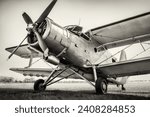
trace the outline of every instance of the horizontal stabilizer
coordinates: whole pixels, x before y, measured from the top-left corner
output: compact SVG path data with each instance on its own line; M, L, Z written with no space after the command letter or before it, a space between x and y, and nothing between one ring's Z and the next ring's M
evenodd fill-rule
M107 78L107 79L109 83L112 83L112 84L122 85L126 83L123 83L113 78ZM119 79L122 79L122 78L119 78ZM123 77L124 78L124 77Z

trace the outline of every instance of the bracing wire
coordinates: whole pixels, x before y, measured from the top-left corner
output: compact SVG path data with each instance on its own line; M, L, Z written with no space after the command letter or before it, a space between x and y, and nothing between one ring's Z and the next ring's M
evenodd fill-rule
M98 65L99 65L110 59L122 51L125 50L133 45L134 44L131 44L127 46L123 49L117 52L104 60L97 64Z

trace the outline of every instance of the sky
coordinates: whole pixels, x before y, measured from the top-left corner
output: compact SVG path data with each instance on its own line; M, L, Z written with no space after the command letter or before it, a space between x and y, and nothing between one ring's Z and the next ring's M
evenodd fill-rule
M71 25L69 24L74 24L78 25L80 20L80 25L83 26L85 32L86 31L90 29L110 23L136 15L146 12L150 11L149 3L150 5L150 0L58 0L55 6L52 11L49 15L48 17L49 17L62 26ZM0 0L0 75L22 77L22 75L9 71L9 68L14 67L24 67L28 65L28 60L26 60L14 55L11 59L7 61L7 59L10 53L6 52L5 48L13 46L18 45L21 41L26 35L27 34L26 29L26 24L22 18L22 14L24 11L28 13L34 22L38 18L43 11L48 5L51 1L52 0ZM34 67L46 67L47 65L41 61L40 62L35 64ZM133 48L132 52L128 53L129 58L132 56L134 51L138 49L139 51L143 50L139 47L135 46L135 49ZM113 49L112 53L116 52L119 49Z

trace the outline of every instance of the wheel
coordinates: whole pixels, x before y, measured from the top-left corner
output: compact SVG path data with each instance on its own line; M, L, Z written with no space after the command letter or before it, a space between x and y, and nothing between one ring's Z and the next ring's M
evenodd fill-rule
M44 91L46 89L46 85L43 85L44 81L43 79L38 79L40 80L35 81L34 86L34 90L37 91Z
M106 79L102 78L98 78L96 81L95 85L95 89L97 94L106 94L107 92L107 83Z

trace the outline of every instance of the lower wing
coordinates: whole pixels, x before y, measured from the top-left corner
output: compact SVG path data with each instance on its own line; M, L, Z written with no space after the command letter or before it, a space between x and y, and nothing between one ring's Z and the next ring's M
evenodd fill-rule
M10 70L24 75L25 76L29 76L44 77L48 77L53 70L54 69L44 68L10 68ZM62 73L59 77L65 77L70 75L71 74L69 70L66 70L66 71ZM75 74L72 75L68 78L73 79L80 79L80 77ZM62 69L57 69L55 75L59 74L60 73Z
M109 78L129 76L137 75L148 74L150 73L150 57L145 57L143 58L129 60L117 62L115 63L113 63L102 65L97 66L97 71L104 74L107 78Z
M23 44L25 45L21 45L15 53L16 55L21 57L22 58L30 58L32 54L33 59L34 58L39 57L42 57L42 55L41 51L39 51L36 49L35 49L31 47L27 45L29 44ZM13 47L6 48L5 50L11 53L13 52L16 47L17 46L13 46Z

